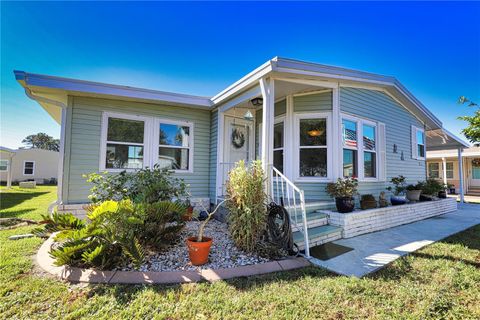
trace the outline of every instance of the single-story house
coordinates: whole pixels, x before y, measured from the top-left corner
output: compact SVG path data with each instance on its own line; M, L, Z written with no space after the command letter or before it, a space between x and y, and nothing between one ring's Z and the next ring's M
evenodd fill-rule
M264 169L268 176L267 193L273 198L281 192L292 199L305 211L308 206L318 208L332 206L332 202L325 189L326 184L341 177L358 177L360 194L373 194L377 197L388 185L393 176L404 175L411 184L426 179L426 152L432 148L460 149L469 146L442 128L441 121L393 77L290 59L274 57L212 97L205 97L101 83L14 71L16 79L24 89L27 96L37 101L61 126L61 139L59 189L59 210L77 212L87 201L90 187L82 176L87 173L103 171L116 172L160 165L171 169L188 183L193 197L192 202L216 203L224 197L224 187L229 169L239 160L261 159Z
M51 183L57 180L58 174L59 152L55 151L34 148L30 149L20 149L14 150L4 147L0 147L0 181L10 186L12 182L34 181L38 184Z
M427 159L428 177L437 179L441 181L445 184L449 184L453 185L456 191L462 189L466 195L480 196L480 145L476 145L469 148L465 148L460 155L461 161L461 166L459 160L459 153L454 150L443 150L427 151ZM463 180L461 183L460 178L459 169L460 165L463 170Z

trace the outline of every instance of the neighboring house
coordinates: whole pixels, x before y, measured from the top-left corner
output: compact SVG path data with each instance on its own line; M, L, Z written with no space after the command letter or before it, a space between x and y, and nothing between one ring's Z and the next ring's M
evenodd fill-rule
M61 153L59 185L60 210L77 210L86 202L90 187L82 176L86 173L104 171L117 172L153 166L157 163L172 170L189 184L195 201L215 203L224 196L224 186L228 170L238 160L262 159L264 167L270 175L273 166L283 173L285 181L303 190L307 201L331 205L332 201L325 191L326 183L345 176L358 176L360 193L372 193L376 196L388 186L391 177L402 174L412 183L426 178L426 152L430 147L461 148L468 146L443 129L440 120L410 93L399 81L392 77L282 58L273 58L213 97L203 97L85 81L15 71L16 79L24 88L27 95L38 102L61 126ZM267 186L269 193L277 191L269 182ZM442 140L429 139L432 136L443 136Z
M0 147L0 181L8 184L9 180L14 183L18 182L35 180L38 184L42 184L53 179L57 180L58 173L59 153L60 152L40 149L22 149L14 150L3 147Z
M439 180L446 184L448 183L454 185L456 191L460 190L459 159L458 153L450 150L439 150L435 151L427 151L427 160L428 176ZM480 146L479 145L464 149L461 156L462 160L462 165L464 180L462 185L464 192L468 195L480 196Z

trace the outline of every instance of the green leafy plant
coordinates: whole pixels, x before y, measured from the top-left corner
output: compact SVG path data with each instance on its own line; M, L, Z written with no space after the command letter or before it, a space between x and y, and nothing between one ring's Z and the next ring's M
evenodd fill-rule
M331 197L336 198L345 198L352 197L357 194L358 184L358 180L355 178L350 177L346 178L338 178L335 183L328 183L326 187L326 191Z
M267 199L264 190L265 176L260 161L254 161L247 167L244 161L239 161L230 172L226 187L227 198L226 205L229 211L229 228L230 234L233 240L238 247L248 252L253 251L264 231L266 226L267 214L266 205Z
M432 196L436 196L439 192L444 190L444 185L435 179L427 179L422 185L421 189L423 194Z
M406 179L403 175L400 175L396 177L392 177L390 181L394 186L392 189L392 186L388 186L386 189L389 191L393 192L396 196L403 194L406 189L405 183Z
M187 196L187 186L183 180L172 176L172 172L167 169L162 169L155 165L152 169L147 168L132 172L123 171L117 174L107 173L109 172L99 173L92 173L84 176L92 186L89 198L93 203L98 203L109 200L117 201L129 199L136 203L146 202L151 203L162 201L169 201Z
M477 108L474 112L473 116L462 116L457 119L462 120L468 122L468 126L461 131L469 141L473 143L477 143L480 142L480 112L479 105L471 100L464 96L460 96L458 100L459 104L467 105L470 107L475 107Z
M421 190L423 185L423 183L424 182L420 181L416 184L410 184L405 187L405 190L410 191Z

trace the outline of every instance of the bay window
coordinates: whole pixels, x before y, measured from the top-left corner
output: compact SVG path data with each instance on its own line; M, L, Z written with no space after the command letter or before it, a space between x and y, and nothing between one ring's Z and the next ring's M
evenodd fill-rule
M280 171L282 173L284 173L284 121L282 120L277 122L274 126L273 157L273 163L274 167Z
M375 127L371 125L367 125L363 124L363 154L364 170L363 174L364 178L376 178L376 138Z

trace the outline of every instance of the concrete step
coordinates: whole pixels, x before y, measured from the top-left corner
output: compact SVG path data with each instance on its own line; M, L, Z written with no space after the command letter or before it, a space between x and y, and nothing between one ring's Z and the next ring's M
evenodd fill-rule
M342 238L342 229L343 228L329 225L325 225L321 226L315 227L308 229L309 241L310 247L337 240ZM304 235L298 231L293 233L294 242L299 246L300 250L304 250Z
M307 219L307 224L309 228L312 228L325 225L328 224L327 215L323 213L317 212L306 213ZM294 232L298 231L298 227L295 225L295 221L296 221L301 225L303 224L302 216L300 212L299 213L298 211L296 216L297 220L296 220L294 215L291 216L292 224L292 231Z
M331 201L307 201L305 205L306 212L309 213L315 212L321 210L328 210L334 208L335 208L335 203ZM298 200L297 199L296 206L289 206L285 203L285 207L290 214L294 213L294 208L296 208L298 213L299 210L300 212L300 201Z

